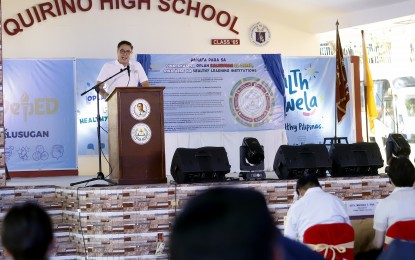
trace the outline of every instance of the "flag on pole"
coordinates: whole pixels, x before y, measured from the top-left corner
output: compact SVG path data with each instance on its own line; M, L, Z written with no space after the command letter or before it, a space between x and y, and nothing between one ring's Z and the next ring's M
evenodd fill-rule
M349 92L349 88L347 82L347 76L345 67L344 62L343 53L341 45L338 27L339 24L337 20L336 25L336 93L337 121L340 123L346 113L346 108L347 104L350 99Z
M367 51L364 36L364 32L363 30L361 31L362 35L362 44L363 52L362 50L363 58L364 81L366 104L366 106L367 116L369 120L370 129L373 133L374 131L374 119L378 118L378 115L375 100L374 89L374 85L371 74L369 66Z

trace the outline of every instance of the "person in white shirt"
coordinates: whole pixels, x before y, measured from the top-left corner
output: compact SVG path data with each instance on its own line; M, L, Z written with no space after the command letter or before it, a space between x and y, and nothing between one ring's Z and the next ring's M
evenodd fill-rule
M139 82L144 87L148 87L149 85L147 76L141 64L138 62L130 59L132 56L133 50L133 46L130 42L126 41L120 41L117 47L117 59L113 61L105 63L102 68L97 79L97 86L99 83L100 90L99 94L105 98L117 87L137 87ZM104 83L100 84L102 82L124 69L126 69Z
M413 186L415 181L415 168L411 161L405 157L392 157L389 162L389 166L387 174L390 178L391 182L395 187L392 193L387 197L379 202L375 209L374 218L374 223L373 227L375 231L375 236L371 244L371 248L382 248L384 242L387 229L397 221L415 220L415 190Z
M304 232L309 228L315 225L320 224L345 223L350 224L351 223L344 204L340 199L333 195L322 190L317 177L313 174L305 174L298 179L296 188L299 199L291 205L290 209L288 211L284 231L284 235L294 240L303 241Z

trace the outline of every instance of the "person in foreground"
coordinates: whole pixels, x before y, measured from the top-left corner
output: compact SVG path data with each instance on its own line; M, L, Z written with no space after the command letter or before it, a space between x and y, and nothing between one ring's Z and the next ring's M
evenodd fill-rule
M398 221L415 220L415 190L413 187L415 179L415 171L414 166L408 158L404 157L392 157L389 162L389 168L387 173L392 183L395 187L392 193L387 197L379 202L375 210L373 227L375 231L374 239L368 249L378 249L382 248L385 241L385 235L388 228Z
M415 243L413 242L407 241L403 241L398 239L394 239L387 249L381 253L377 259L378 260L410 260L414 259L415 253Z
M117 48L117 59L113 61L105 63L101 69L97 79L97 86L99 83L100 92L99 92L102 97L107 98L112 91L117 87L137 87L139 82L144 87L148 87L149 85L147 76L142 66L138 61L130 60L133 54L133 46L129 41L125 41L125 40L118 43ZM124 69L124 71L120 73L106 82L101 84L100 83L104 81L119 72Z
M323 259L321 256L300 243L285 238L276 227L273 219L268 209L265 198L261 193L252 189L223 187L205 190L188 201L184 208L178 215L173 224L170 236L170 260L197 260L201 259L224 260L264 260L295 259Z
M51 218L43 208L34 202L25 202L25 203L13 206L5 216L3 223L2 232L1 236L3 245L6 250L6 255L11 255L16 260L43 260L48 259L48 252L53 248L53 228Z
M317 177L313 174L305 174L300 176L297 182L296 189L299 199L294 203L293 203L288 211L284 231L284 235L292 239L303 242L304 232L309 228L315 225L320 224L345 223L351 225L350 219L348 215L344 204L340 199L333 195L322 190Z

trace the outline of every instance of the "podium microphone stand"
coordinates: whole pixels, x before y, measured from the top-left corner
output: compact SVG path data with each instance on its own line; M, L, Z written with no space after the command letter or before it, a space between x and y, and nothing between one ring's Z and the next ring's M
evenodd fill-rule
M92 181L101 180L105 181L112 185L116 185L118 183L113 182L112 180L106 179L102 171L102 162L101 155L102 151L101 140L101 127L100 122L101 116L100 118L99 93L100 89L99 85L104 83L119 74L125 71L130 69L128 65L126 68L122 69L118 72L105 80L82 93L81 96L85 95L87 93L92 90L95 90L97 98L96 97L97 103L97 126L98 148L99 170L99 172L98 170L97 177L73 183L70 183L70 186L79 185L77 184L87 183Z

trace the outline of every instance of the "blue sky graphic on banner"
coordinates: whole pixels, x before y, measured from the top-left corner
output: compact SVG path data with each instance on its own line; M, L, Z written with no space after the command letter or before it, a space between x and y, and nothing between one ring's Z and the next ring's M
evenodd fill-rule
M53 170L60 169L77 169L74 94L74 60L14 60L4 59L4 99L6 138L5 153L9 171Z
M282 58L286 82L286 100L287 98L285 128L287 133L288 143L291 145L298 145L310 143L323 143L324 139L334 137L335 133L335 74L336 62L335 57L317 57L313 58L295 57ZM349 143L355 142L355 137L352 120L354 111L351 100L347 107L347 111L346 115L338 127L337 137L348 137ZM345 59L346 69L348 69L350 59ZM351 98L353 95L353 88L349 86Z
M230 131L248 131L278 129L284 128L284 119L283 98L278 92L265 67L261 55L207 55L157 55L151 55L151 68L148 75L151 86L165 86L164 99L165 132Z
M77 131L78 141L78 155L98 155L98 147L97 116L97 99L96 91L92 90L81 97L81 94L96 85L96 80L103 64L111 60L112 59L76 59L76 84L77 88L76 93ZM107 103L104 98L100 96L100 101L99 101L101 121L101 146L104 153L108 155L108 122Z

